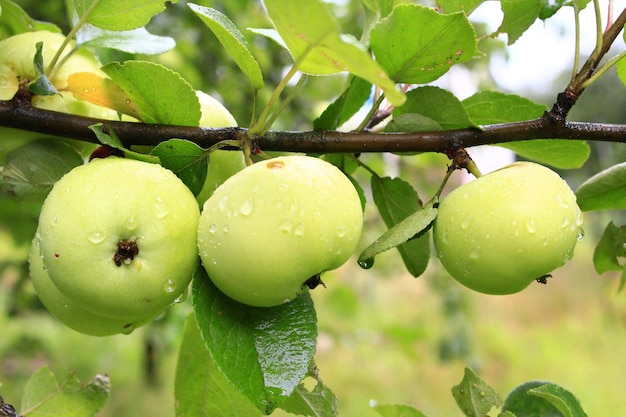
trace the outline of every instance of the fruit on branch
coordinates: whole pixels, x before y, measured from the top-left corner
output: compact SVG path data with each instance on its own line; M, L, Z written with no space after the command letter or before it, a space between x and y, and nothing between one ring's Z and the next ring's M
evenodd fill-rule
M63 295L52 282L45 268L38 245L38 241L34 239L29 253L30 274L34 288L41 302L51 314L68 327L81 333L94 336L105 336L123 333L127 334L151 320L153 317L122 319L99 316L79 306Z
M434 242L438 257L445 268L458 282L476 291L489 294L508 294L517 292L564 264L572 257L574 249L581 232L582 217L574 194L565 181L553 171L538 164L527 162L518 162L479 178L452 191L440 204L438 216L434 224Z
M36 31L18 34L0 41L0 100L11 100L18 90L20 83L34 80L36 76L33 60L36 52L36 43L43 42L43 58L44 68L48 68L55 54L65 40L64 35L47 31ZM105 78L105 74L100 69L100 64L93 54L84 48L80 48L74 51L75 43L71 42L66 47L59 61L60 66L56 67L48 79L60 93L51 96L35 95L32 99L32 106L40 108L91 117L110 119L116 119L116 112L75 98L70 92L64 92L68 85L67 79L70 74L81 72L90 72Z
M245 168L245 160L242 152L238 151L217 150L210 153L208 171L203 188L197 197L198 202L202 205L207 200L217 187L223 183L229 177ZM211 96L201 91L196 91L201 107L201 117L199 126L204 127L220 128L229 127L236 127L237 123L232 115L221 103Z
M116 157L98 159L73 169L56 183L44 202L40 215L37 237L44 265L51 280L61 294L77 306L95 315L124 320L153 316L163 311L186 290L198 261L196 241L199 215L199 207L192 193L172 172L159 165Z
M317 158L305 156L286 156L255 163L225 181L204 204L198 231L198 246L203 265L214 284L228 296L244 304L261 307L275 306L292 300L304 291L320 282L320 273L340 267L353 252L359 240L363 218L359 196L349 179L335 166Z

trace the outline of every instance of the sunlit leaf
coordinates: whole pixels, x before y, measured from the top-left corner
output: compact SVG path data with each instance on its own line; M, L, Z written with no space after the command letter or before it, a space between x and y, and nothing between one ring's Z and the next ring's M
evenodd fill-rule
M502 407L503 412L502 416L507 416L522 417L530 417L534 416L549 417L563 417L559 410L547 401L540 397L530 394L528 391L549 383L545 381L529 381L520 385L510 392L506 398Z
M555 384L547 384L534 388L528 391L529 394L538 396L547 401L560 411L565 417L587 417L587 414L583 410L579 402L571 392L560 386Z
M484 0L439 0L438 3L444 13L448 14L456 12L464 12L468 17Z
M394 404L382 404L371 407L382 417L428 417L417 409L413 407L408 405Z
M258 63L252 54L247 42L237 27L224 15L215 9L198 5L190 2L188 5L200 18L214 34L238 65L239 67L248 78L253 88L260 89L264 86L263 76Z
M150 33L143 27L131 30L123 31L114 31L106 30L90 25L86 25L81 28L77 34L77 43L82 46L114 49L133 54L160 54L168 51L174 48L176 44L175 40L170 37L154 35Z
M200 105L193 87L177 73L159 64L145 61L127 61L122 64L115 62L106 65L102 69L115 83L121 87L128 96L137 106L141 115L141 119L147 123L157 123L190 126L198 126L201 114Z
M352 37L341 33L336 17L328 10L328 5L318 0L264 0L269 16L272 20L277 31L292 55L298 69L303 72L318 75L334 74L346 71L365 79L380 87L384 92L388 100L395 105L401 105L405 99L404 94L396 88L395 84L384 72L362 44Z
M336 417L338 414L338 402L336 397L330 389L323 384L314 368L305 379L303 383L299 384L285 403L281 405L281 409L295 415L317 417ZM316 384L311 388L307 387L312 383Z
M97 105L109 108L123 114L129 115L141 121L141 115L138 107L120 87L111 80L90 72L78 72L68 76L67 81L68 85L66 90L71 92L74 96Z
M31 31L46 30L51 32L60 33L62 32L60 28L52 23L40 21L31 18L19 5L12 1L8 0L0 0L0 10L1 14L0 25L0 34L10 36L21 33Z
M129 30L138 28L143 26L150 22L153 17L165 10L165 0L71 0L76 12L80 18L87 16L86 22L103 29L112 30ZM170 3L177 3L179 0L171 0Z
M391 14L379 22L371 31L370 43L378 62L385 70L391 79L399 83L422 84L434 81L449 70L452 65L469 61L478 55L476 35L471 24L463 13L443 15L430 8L413 4L396 5Z

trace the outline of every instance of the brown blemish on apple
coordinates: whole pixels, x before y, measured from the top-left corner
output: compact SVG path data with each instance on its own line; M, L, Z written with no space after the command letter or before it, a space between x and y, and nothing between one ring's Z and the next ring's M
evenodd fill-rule
M283 168L285 164L283 161L277 160L275 161L271 161L266 164L267 168L270 169L279 169Z

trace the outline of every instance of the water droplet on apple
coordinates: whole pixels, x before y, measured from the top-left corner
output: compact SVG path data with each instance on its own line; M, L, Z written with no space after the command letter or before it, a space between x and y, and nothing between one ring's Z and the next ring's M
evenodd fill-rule
M106 238L106 234L100 231L94 231L89 234L87 238L90 242L94 244L98 244L102 242Z
M171 293L175 291L176 287L176 283L172 278L168 278L164 285L164 290L169 293Z
M247 201L246 199L240 208L241 215L248 216L253 212L254 208L254 203L252 199L253 198L248 198Z
M527 231L532 234L536 233L536 223L534 219L527 219L525 222L525 226Z
M228 225L224 225L226 226L223 226L222 231L225 233L229 233L230 229Z
M285 183L283 183L278 187L278 191L282 193L284 193L288 191L290 187L289 184Z
M174 301L174 303L181 303L183 302L187 299L188 295L188 289L186 288L181 295L178 296Z
M170 208L159 196L154 203L153 206L154 213L157 218L161 219L167 216L170 212Z
M347 233L345 225L338 225L336 228L336 235L340 238L341 238L345 237L346 233Z
M127 219L125 227L129 230L133 230L137 228L137 223L136 219L134 215L132 215Z
M462 220L461 225L460 225L462 229L468 229L470 225L471 221L471 216L468 216Z
M373 267L374 263L374 258L371 258L363 260L358 260L357 262L360 267L364 269L369 269Z
M577 234L577 240L580 241L584 238L584 230L581 228L579 228Z
M543 239L543 246L548 246L549 244L549 238L548 236L544 236Z
M472 259L477 259L479 258L481 254L481 250L480 246L476 246L470 253L469 257Z
M561 195L557 195L557 202L559 206L566 209L569 208L569 205L564 201L562 196Z
M294 233L297 236L303 236L305 231L305 226L303 222L299 223L295 226Z
M562 222L561 225L562 228L568 228L569 225L570 227L570 221L568 217L564 217Z
M217 230L217 225L215 224L211 224L209 227L208 232L211 234L215 234Z
M226 211L229 197L227 196L229 195L225 195L219 200L218 205L219 209L223 212Z
M58 221L58 220L57 216L54 216L51 221L51 225L54 226L56 226Z
M292 232L293 227L292 223L288 220L284 220L279 226L279 231L283 234L288 234Z

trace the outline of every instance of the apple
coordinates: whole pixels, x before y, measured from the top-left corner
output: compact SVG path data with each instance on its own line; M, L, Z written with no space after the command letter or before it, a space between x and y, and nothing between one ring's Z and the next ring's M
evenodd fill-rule
M30 274L34 288L41 302L51 314L69 328L81 333L94 336L105 336L119 334L129 334L135 329L149 322L153 317L121 319L105 317L94 314L71 301L58 290L51 280L44 266L37 240L33 239L29 256Z
M340 267L352 254L359 240L362 227L363 217L359 196L349 179L335 166L318 158L297 155L279 157L255 163L227 179L204 204L198 231L198 246L203 265L214 284L226 295L239 302L258 307L276 306L290 301L320 281L320 273Z
M64 34L45 31L23 32L0 41L0 100L9 100L13 98L18 89L21 82L32 80L36 78L33 61L35 55L37 42L43 42L43 56L44 68L47 68L55 54L65 40ZM68 56L69 52L75 47L75 43L71 41L64 51L59 61L63 63L55 69L49 79L54 86L61 94L46 96L35 95L32 99L32 106L40 108L91 117L109 119L114 119L118 116L115 111L77 99L69 92L62 92L68 85L67 79L70 74L81 72L91 72L102 77L106 76L100 69L100 64L93 54L84 48L79 48Z
M582 217L573 192L564 180L555 172L538 164L529 162L518 162L478 178L454 190L442 200L434 227L434 243L438 258L450 275L463 285L481 293L492 294L509 294L521 291L531 283L566 263L572 256L581 231Z
M37 235L44 263L51 281L66 298L76 305L96 315L126 320L130 317L146 317L160 313L186 290L198 261L196 242L199 213L199 207L192 193L172 172L157 164L115 157L95 160L73 169L56 183L44 202L40 215Z

